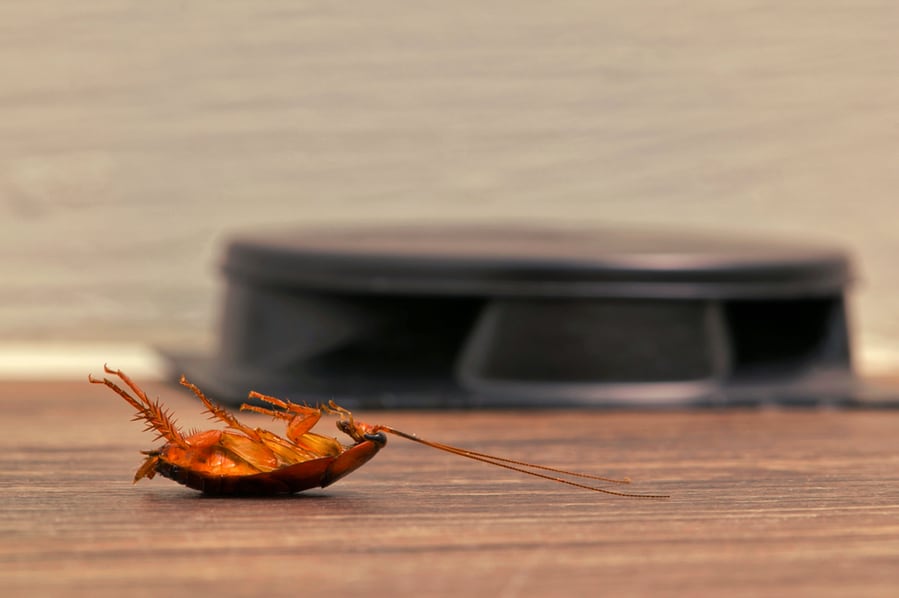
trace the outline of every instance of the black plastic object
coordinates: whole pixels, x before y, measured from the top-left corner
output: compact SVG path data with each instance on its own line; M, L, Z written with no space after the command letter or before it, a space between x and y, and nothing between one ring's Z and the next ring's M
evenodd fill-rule
M752 404L762 402L812 403L850 399L854 388L844 297L851 273L848 255L836 248L720 237L611 230L407 226L387 228L292 230L237 237L228 246L224 261L227 289L219 351L212 357L173 356L175 367L228 403L241 402L249 389L309 403L334 399L353 407L404 407Z

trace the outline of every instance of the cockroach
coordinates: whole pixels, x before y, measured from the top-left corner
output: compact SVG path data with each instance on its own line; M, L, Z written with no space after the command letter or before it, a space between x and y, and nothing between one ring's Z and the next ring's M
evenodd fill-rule
M664 495L627 493L565 479L561 475L616 484L629 484L630 480L591 475L494 456L423 439L386 425L373 425L355 420L351 412L333 403L312 407L253 392L248 396L271 407L243 403L240 410L255 412L286 421L286 437L241 423L234 415L205 396L201 390L182 376L179 383L192 391L203 404L209 417L224 424L226 429L183 433L170 413L159 400L151 401L143 390L123 372L104 366L105 373L115 376L132 391L133 395L109 378L98 379L88 375L89 382L105 385L118 394L136 410L135 421L145 421L147 431L155 431L157 439L165 439L165 444L159 448L141 452L147 457L134 476L134 482L158 474L208 495L225 496L266 496L290 494L317 487L326 487L354 471L370 460L387 442L386 434L392 434L442 451L529 475L587 490L623 497L654 499L669 498ZM347 447L335 439L310 431L324 414L339 416L336 427L355 442Z

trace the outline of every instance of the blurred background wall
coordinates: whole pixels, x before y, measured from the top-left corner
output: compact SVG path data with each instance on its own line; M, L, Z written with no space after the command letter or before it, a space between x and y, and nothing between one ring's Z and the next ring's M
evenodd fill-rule
M85 0L80 2L7 2L0 4L0 338L6 348L45 343L124 343L200 348L209 344L215 330L221 286L217 266L222 240L232 231L275 224L356 223L408 221L547 222L736 231L832 241L850 248L858 259L859 277L852 304L858 349L867 368L896 362L899 228L899 5L892 0L848 1L699 0L692 2L458 2L144 1Z

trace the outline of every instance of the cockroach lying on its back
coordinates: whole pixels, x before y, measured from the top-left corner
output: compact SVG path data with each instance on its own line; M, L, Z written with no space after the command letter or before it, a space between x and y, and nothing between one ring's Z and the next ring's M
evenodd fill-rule
M175 423L171 415L158 400L152 401L124 372L104 367L105 372L117 377L133 392L134 396L109 378L96 379L89 375L89 382L107 385L138 411L135 420L142 420L166 442L162 447L144 452L147 458L135 474L134 481L154 477L156 473L209 495L232 496L290 494L317 487L326 487L365 464L386 444L386 434L391 434L450 453L578 488L624 497L659 499L668 497L663 495L633 494L584 484L559 477L567 476L620 484L630 483L627 479L619 480L579 473L502 458L422 439L385 425L374 425L356 421L351 412L332 403L313 408L253 392L248 395L272 406L268 408L245 404L240 409L269 415L287 422L286 437L242 424L228 411L208 399L200 389L182 377L181 384L194 392L212 418L225 424L225 429L184 434ZM355 442L346 447L336 440L310 431L324 414L338 415L337 427Z

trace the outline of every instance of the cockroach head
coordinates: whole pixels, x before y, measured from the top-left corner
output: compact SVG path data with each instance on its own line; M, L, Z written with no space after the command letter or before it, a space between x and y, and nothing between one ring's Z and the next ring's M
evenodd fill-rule
M342 418L336 424L339 430L352 438L357 442L361 442L363 439L361 431L357 427L351 417L348 419Z

